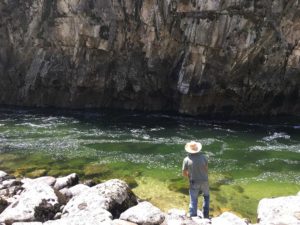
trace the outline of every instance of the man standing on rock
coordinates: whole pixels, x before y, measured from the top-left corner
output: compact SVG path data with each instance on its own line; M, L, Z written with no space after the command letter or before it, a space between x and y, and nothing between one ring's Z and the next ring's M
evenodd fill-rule
M197 216L197 212L198 198L199 193L203 193L204 198L203 207L203 212L204 218L209 218L209 195L208 172L208 162L206 156L201 152L202 146L200 142L191 141L185 145L185 149L187 153L189 153L187 157L183 160L182 172L184 176L189 178L190 185L189 189L190 199L189 212L191 217Z

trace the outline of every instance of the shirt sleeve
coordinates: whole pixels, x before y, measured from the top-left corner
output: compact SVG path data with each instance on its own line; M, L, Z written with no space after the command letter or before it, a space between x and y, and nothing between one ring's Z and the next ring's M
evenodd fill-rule
M204 156L204 159L207 166L208 164L208 160L206 156Z
M187 170L188 169L187 166L187 161L186 157L183 161L182 170L183 171Z

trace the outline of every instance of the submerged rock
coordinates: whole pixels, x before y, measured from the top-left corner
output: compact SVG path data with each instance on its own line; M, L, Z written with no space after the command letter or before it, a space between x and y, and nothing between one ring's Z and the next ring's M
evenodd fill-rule
M166 219L162 211L148 202L142 202L137 205L133 207L130 208L121 214L120 219L124 220L138 224L147 225L154 225L164 223L162 222Z
M300 223L300 196L298 195L296 196L291 196L274 198L270 199L266 198L261 200L259 203L257 211L259 224L266 225L270 224L275 225L299 225Z

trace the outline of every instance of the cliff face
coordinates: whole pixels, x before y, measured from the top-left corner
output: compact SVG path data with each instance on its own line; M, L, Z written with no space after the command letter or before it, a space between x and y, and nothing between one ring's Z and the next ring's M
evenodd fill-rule
M0 103L6 104L38 106L79 107L104 107L149 110L172 110L192 114L258 115L262 114L271 115L284 113L293 114L300 114L300 3L296 0L0 0Z

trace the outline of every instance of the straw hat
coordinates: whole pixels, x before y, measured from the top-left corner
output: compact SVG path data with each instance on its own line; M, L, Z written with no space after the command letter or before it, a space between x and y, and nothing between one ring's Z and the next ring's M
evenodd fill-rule
M202 144L198 142L192 141L190 142L188 142L185 146L186 153L187 152L193 154L200 152L202 148Z

